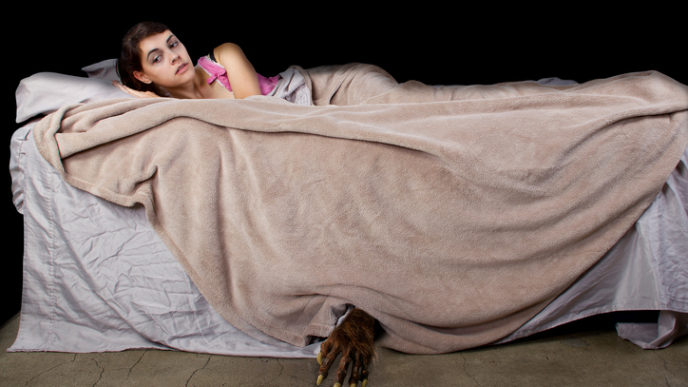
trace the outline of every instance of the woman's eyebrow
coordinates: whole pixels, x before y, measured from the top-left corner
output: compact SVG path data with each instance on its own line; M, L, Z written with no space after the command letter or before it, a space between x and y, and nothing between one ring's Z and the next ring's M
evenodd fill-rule
M159 51L162 51L158 48L153 48L147 53L146 57L147 59L150 58L151 55ZM175 35L174 34L170 34L166 40L167 41L165 42L169 44L170 40L174 39L175 37Z
M157 51L162 51L158 48L155 48L151 49L148 53L146 57L148 59L150 59L150 56L153 54L159 52Z

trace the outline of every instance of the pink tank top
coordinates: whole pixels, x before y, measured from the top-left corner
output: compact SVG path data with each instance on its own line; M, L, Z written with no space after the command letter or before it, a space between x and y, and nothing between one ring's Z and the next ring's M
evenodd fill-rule
M221 65L207 56L204 56L198 59L198 65L206 71L210 76L207 81L210 85L216 80L222 84L228 91L232 91L232 89L228 78L226 69ZM275 87L279 80L279 75L267 78L258 73L258 80L262 95L268 95Z

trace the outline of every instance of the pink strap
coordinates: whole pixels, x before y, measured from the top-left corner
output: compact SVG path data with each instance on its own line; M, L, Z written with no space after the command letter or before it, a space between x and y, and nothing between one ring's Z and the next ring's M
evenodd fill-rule
M206 55L198 59L198 65L202 67L210 76L207 81L208 85L212 83L216 80L220 82L227 90L232 91L231 85L230 85L226 70L223 66L207 57ZM280 79L279 75L268 78L258 73L257 75L262 94L265 95L269 94L276 86Z
M221 65L215 62L204 56L198 59L198 63L205 71L209 73L210 77L208 78L207 83L210 84L217 80L224 86L227 90L232 91L232 89L227 76L227 72L225 68Z

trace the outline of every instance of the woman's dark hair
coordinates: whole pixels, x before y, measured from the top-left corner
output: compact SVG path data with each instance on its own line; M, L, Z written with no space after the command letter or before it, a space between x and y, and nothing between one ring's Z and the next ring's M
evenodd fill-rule
M148 21L138 23L129 29L122 39L121 50L117 65L117 70L123 84L133 89L143 91L152 91L160 94L161 91L155 85L143 83L134 77L134 71L142 71L141 60L138 44L144 39L150 36L169 30L167 26L161 23Z

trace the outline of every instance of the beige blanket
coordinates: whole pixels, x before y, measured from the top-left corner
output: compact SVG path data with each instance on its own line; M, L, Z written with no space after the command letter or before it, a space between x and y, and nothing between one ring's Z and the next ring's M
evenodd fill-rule
M198 100L142 99L104 102L63 109L42 120L34 129L40 153L73 185L124 206L144 205L153 225L213 307L232 324L250 334L254 329L301 346L314 336L327 336L346 305L358 305L378 319L386 331L381 344L404 352L439 353L487 344L513 332L586 271L630 228L659 191L688 143L688 88L656 72L637 73L566 87L549 87L527 82L492 85L429 87L416 82L398 84L381 69L361 64L305 70L317 106L298 106L268 96L242 100Z

